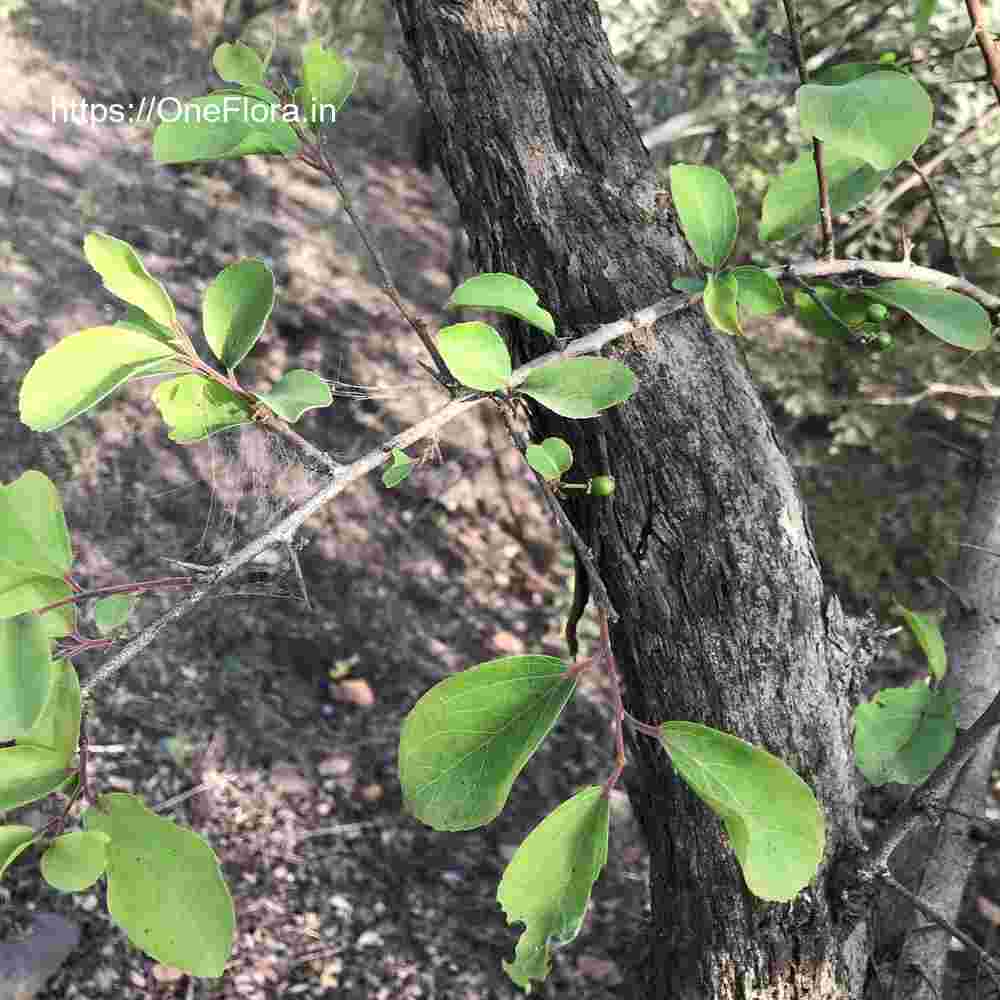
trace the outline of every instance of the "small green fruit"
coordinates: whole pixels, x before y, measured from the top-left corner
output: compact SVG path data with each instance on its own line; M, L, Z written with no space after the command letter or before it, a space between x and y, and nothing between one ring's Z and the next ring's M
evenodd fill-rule
M592 496L603 497L607 497L614 493L615 489L615 481L613 476L601 476L593 477L589 482L590 487L589 492Z
M883 321L888 317L889 311L885 305L879 304L871 304L867 310L867 318L872 321L878 323Z

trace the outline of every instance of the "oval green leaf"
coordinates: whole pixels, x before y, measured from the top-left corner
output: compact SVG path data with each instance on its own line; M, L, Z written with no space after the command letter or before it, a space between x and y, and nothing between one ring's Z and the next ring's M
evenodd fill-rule
M358 74L335 51L325 50L321 41L315 40L303 47L303 82L300 95L301 106L306 112L308 122L313 125L332 122L354 89Z
M56 838L42 855L40 867L43 877L53 888L63 892L81 891L88 888L103 874L106 864L106 848L109 839L106 834L83 831L74 831Z
M64 764L68 766L78 746L81 715L81 694L78 675L69 660L61 659L48 664L51 678L47 700L40 714L29 731L25 734L23 742L48 749L59 755Z
M70 571L73 556L69 532L58 490L49 478L37 470L28 470L17 479L0 488L0 536L3 540L3 558L51 575L62 577Z
M555 336L555 324L552 315L539 305L538 296L530 284L515 276L504 273L486 273L469 278L454 290L445 307L451 309L469 308L487 310L513 316L541 330L550 337Z
M235 922L232 900L213 851L199 835L151 812L139 799L119 792L102 796L83 816L87 831L107 834L107 902L110 915L126 932L131 942L161 963L170 965L196 976L215 977L222 975L231 951Z
M609 822L609 800L600 786L590 786L578 792L548 815L524 840L508 865L498 888L497 898L510 924L520 921L526 926L517 943L514 962L503 961L504 969L517 985L530 992L532 980L543 981L549 973L551 949L571 942L580 930L594 884L607 861Z
M825 828L822 812L809 786L777 757L736 737L696 723L670 722L661 725L661 740L679 774L699 798L722 819L750 891L759 898L774 901L790 901L813 879L824 852Z
M819 193L813 154L811 150L803 153L770 183L763 202L759 236L763 241L775 241L789 238L819 224ZM849 155L828 144L823 150L824 174L827 180L832 215L841 214L856 206L879 187L888 171L874 169L861 157Z
M926 615L912 611L897 603L891 608L892 612L902 617L924 653L926 657L931 675L937 680L943 679L947 672L947 656L944 642L940 627L937 621Z
M48 698L53 677L50 667L50 640L38 615L28 613L0 621L0 741L24 738L38 718Z
M246 86L262 85L264 78L264 64L260 57L252 47L238 41L234 43L224 43L217 48L213 54L213 67L221 79Z
M21 421L35 431L52 431L90 409L130 378L136 377L175 354L170 347L158 340L128 328L103 326L88 329L66 337L39 357L30 368L21 385L19 403Z
M444 327L439 331L437 345L440 352L453 376L463 385L489 392L504 388L512 372L511 358L507 347L500 335L492 326L477 320Z
M736 267L730 272L738 281L738 308L751 316L761 316L770 315L782 308L785 302L781 286L771 275L761 268L750 265Z
M90 232L84 240L84 253L89 263L101 276L105 286L110 293L140 310L157 323L168 329L172 329L176 323L175 307L162 284L151 276L146 270L135 250L129 243L101 232Z
M702 278L686 276L680 276L673 279L671 283L673 288L678 291L689 294L697 294L702 292L706 285L706 279Z
M106 635L121 627L127 622L128 618L139 599L138 595L116 594L96 600L94 608L94 617L95 625L99 633Z
M259 394L258 398L279 416L291 423L297 422L305 412L312 409L325 407L332 404L333 398L329 385L316 373L302 369L295 369L284 373L268 392Z
M247 400L217 382L195 373L168 380L157 386L151 397L168 427L170 439L178 443L192 443L224 430L251 421L251 407Z
M865 75L849 83L837 86L808 84L799 88L796 99L803 134L829 142L842 153L859 157L878 170L889 170L910 157L927 138L932 124L933 108L928 93L912 78L899 72L882 71Z
M575 681L565 676L565 663L551 656L510 656L472 667L435 685L420 699L404 721L400 737L399 770L405 803L416 818L437 830L468 830L487 824L501 812L515 779L554 724L575 687Z
M272 272L264 261L253 258L244 258L225 268L206 289L202 303L203 332L212 350L227 370L234 370L253 347L263 330L274 304L274 280Z
M67 767L64 755L54 749L25 743L20 743L13 747L0 749L0 812L7 811L43 798L61 786L72 773Z
M588 418L597 416L599 412L627 400L636 392L637 381L633 372L625 365L615 360L602 358L580 357L555 362L535 370L517 387L519 391L533 398L542 405L563 416L573 418Z
M921 681L907 688L890 688L879 691L871 701L860 704L854 712L854 750L858 769L873 786L880 786L888 782L919 785L926 779L950 751L954 743L957 730L950 693L943 690L933 690Z
M402 450L397 448L392 450L391 464L384 472L382 478L383 485L387 488L393 488L407 479L413 470L413 460Z
M540 444L528 444L525 453L525 457L529 465L547 481L557 480L572 466L573 458L571 447L562 439L557 437L548 437Z
M863 291L868 298L908 313L915 321L944 342L971 351L985 350L992 343L992 334L989 316L983 307L970 298L955 292L907 279L901 279L883 283L874 289Z
M735 197L727 180L720 172L708 167L675 163L670 169L671 194L686 238L700 261L708 268L716 270L724 264L732 251L738 231L738 218Z
M0 619L6 619L70 597L74 593L71 587L65 580L49 575L42 575L32 568L0 558ZM67 615L64 607L45 614L42 618L47 634L51 637L67 634L65 628L68 622L71 629L74 618L71 608Z
M0 826L0 876L1 878L13 861L31 845L35 838L35 831L29 826L11 824L11 825Z
M301 143L290 123L283 119L280 106L244 93L225 91L211 94L192 100L167 116L161 107L161 121L154 134L153 150L155 160L162 163L183 163L242 157L255 154L293 156L299 152Z
M723 332L738 336L742 335L738 312L738 281L731 272L718 275L709 275L703 298L704 309L712 325Z

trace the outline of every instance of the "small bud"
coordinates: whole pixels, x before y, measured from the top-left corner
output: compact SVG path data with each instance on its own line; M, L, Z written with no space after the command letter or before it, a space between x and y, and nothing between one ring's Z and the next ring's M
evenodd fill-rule
M589 490L590 495L600 497L607 497L614 493L615 489L615 482L614 477L601 475L603 476L593 477L589 482L590 489Z

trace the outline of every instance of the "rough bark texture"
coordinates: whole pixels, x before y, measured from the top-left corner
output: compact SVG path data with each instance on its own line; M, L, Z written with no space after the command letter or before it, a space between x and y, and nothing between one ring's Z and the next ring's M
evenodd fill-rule
M696 308L608 351L636 371L641 389L628 404L573 426L541 412L533 418L538 433L560 433L573 444L580 476L609 470L619 483L613 502L603 505L591 542L620 620L611 637L625 680L627 709L642 720L694 719L762 745L794 767L817 792L828 823L827 855L817 880L791 904L766 904L750 896L718 821L675 776L661 747L644 736L631 740L636 773L629 790L651 846L653 927L645 947L637 941L635 994L653 1000L859 997L867 952L864 925L848 943L838 940L836 905L827 895L827 868L838 853L858 843L855 812L857 789L850 753L849 716L860 677L837 601L826 601L801 500L792 473L745 368L737 342L710 329ZM671 276L695 271L667 194L659 190L614 70L596 6L591 0L395 0L405 36L404 57L441 133L440 163L457 197L478 270L515 272L536 287L563 335L577 335L665 296ZM517 361L544 351L543 338L513 324L508 328Z

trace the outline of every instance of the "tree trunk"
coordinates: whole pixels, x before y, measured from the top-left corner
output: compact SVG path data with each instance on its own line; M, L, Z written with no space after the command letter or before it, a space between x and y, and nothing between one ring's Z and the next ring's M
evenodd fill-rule
M595 419L570 423L535 410L533 430L564 435L575 448L574 479L609 471L618 480L613 502L602 503L590 541L620 620L611 632L629 711L644 721L696 720L764 746L795 769L816 790L827 822L827 853L816 881L790 904L767 904L750 896L718 820L675 776L662 747L642 735L631 740L635 772L629 791L652 851L650 940L636 943L635 995L655 1000L860 997L868 950L865 924L843 941L836 901L827 891L831 863L860 843L855 814L858 790L850 752L849 714L862 678L851 629L834 598L825 599L804 510L791 470L744 365L738 342L710 329L696 307L609 349L638 374L639 392L627 403ZM394 0L404 33L404 58L439 128L441 165L457 198L478 270L514 272L534 286L563 336L578 335L670 294L671 277L696 271L666 192L660 191L619 85L593 0ZM548 349L543 336L512 323L507 329L518 362ZM570 515L583 526L579 506Z

